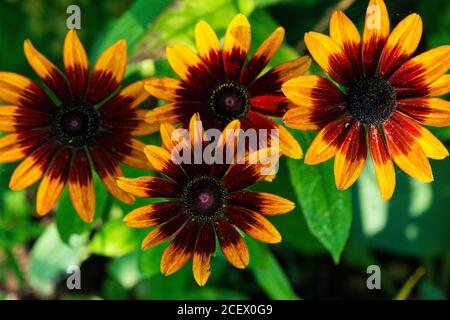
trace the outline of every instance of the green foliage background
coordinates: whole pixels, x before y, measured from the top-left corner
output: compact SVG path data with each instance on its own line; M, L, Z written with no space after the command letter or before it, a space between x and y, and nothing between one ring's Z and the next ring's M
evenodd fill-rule
M34 215L34 188L20 193L8 190L8 181L16 164L0 165L0 298L117 299L241 299L260 298L283 299L316 298L408 298L443 299L449 296L450 268L450 162L448 158L442 161L431 161L436 182L429 184L416 182L397 169L397 189L391 202L381 202L370 160L358 182L350 190L343 192L335 189L332 162L316 166L307 166L301 161L283 159L277 179L272 183L261 183L253 189L275 193L295 201L298 207L291 213L271 219L283 235L283 243L268 247L247 238L252 261L246 270L237 270L227 263L219 251L212 260L212 276L205 288L199 288L194 282L189 264L176 274L166 278L159 273L159 262L165 244L146 251L140 251L140 242L148 230L127 229L121 221L124 214L148 201L139 199L134 205L125 205L114 199L102 188L98 187L96 219L92 225L85 225L73 210L66 191L53 214L41 219ZM23 41L29 37L36 47L54 62L61 66L61 50L66 31L67 5L78 4L82 12L82 27L79 34L93 62L104 49L121 38L127 39L129 61L126 82L155 75L160 77L173 75L164 58L166 44L178 42L194 46L193 28L199 19L206 19L222 37L231 18L239 11L247 15L252 26L253 51L279 24L286 28L286 42L270 64L274 65L304 53L303 34L315 28L326 33L330 10L339 5L351 4L345 13L362 29L367 1L297 0L143 0L130 1L9 0L0 2L0 70L21 73L36 79L23 54ZM450 2L443 0L415 1L387 1L392 27L410 12L418 12L424 20L424 34L418 52L450 42ZM67 290L65 285L67 265L81 264L82 290ZM382 272L382 290L369 291L366 287L366 268L373 264L379 265ZM315 133L294 132L305 151ZM450 147L450 129L433 130ZM126 168L127 177L135 177L152 173ZM159 137L155 135L147 139L147 143L159 143ZM315 64L310 72L321 73Z

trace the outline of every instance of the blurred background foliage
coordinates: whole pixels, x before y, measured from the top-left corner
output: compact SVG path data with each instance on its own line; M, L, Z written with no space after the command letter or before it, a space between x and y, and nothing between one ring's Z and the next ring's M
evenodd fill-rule
M32 298L83 299L243 299L256 298L287 299L310 298L409 298L444 299L449 297L450 267L450 162L448 158L442 161L432 161L435 181L432 185L416 182L397 169L398 184L393 199L387 203L380 200L373 168L368 165L357 183L348 192L336 191L331 162L316 166L307 166L301 161L283 159L277 179L272 183L261 183L253 189L276 193L297 202L297 208L291 213L271 219L283 235L283 243L268 247L247 239L251 253L251 263L245 271L237 270L227 263L219 251L212 260L212 277L204 288L197 287L192 276L190 263L174 275L166 278L159 273L159 262L165 244L146 251L140 251L140 242L148 230L127 229L121 220L124 214L149 201L140 199L133 205L125 205L114 199L101 187L97 188L96 219L92 225L86 225L75 215L66 190L53 214L39 219L34 213L35 189L15 193L8 189L8 181L16 164L0 165L0 298L9 299ZM58 65L62 65L61 50L66 31L67 7L72 4L80 5L82 27L79 34L93 62L104 49L121 38L127 39L129 61L126 82L155 75L168 77L173 74L164 58L165 45L178 41L193 46L194 27L199 19L206 19L222 37L231 18L240 11L248 16L252 26L252 51L280 24L286 28L286 41L272 62L272 66L305 53L303 36L306 31L328 32L328 18L333 8L342 8L362 31L367 0L175 0L124 0L99 1L77 0L1 0L0 5L0 70L21 73L36 79L23 54L23 41L29 37L37 48ZM450 42L450 2L443 0L413 1L412 0L387 1L392 26L410 13L418 12L424 20L424 33L418 52ZM367 290L366 285L366 268L373 263L381 267L382 290ZM69 291L65 286L67 266L81 265L82 289ZM294 132L305 150L315 134ZM450 147L450 128L433 131ZM125 175L132 177L153 174L128 168ZM159 144L159 137L155 135L146 139L146 143ZM310 72L321 73L316 64ZM149 109L158 102L148 101Z

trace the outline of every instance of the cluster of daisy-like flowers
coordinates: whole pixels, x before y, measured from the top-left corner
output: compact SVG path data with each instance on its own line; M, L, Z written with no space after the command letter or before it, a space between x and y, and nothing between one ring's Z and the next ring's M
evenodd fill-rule
M355 25L340 11L333 12L330 23L330 36L312 32L305 34L305 43L313 58L328 76L304 75L311 65L311 58L304 56L264 71L284 40L284 28L277 28L249 58L251 27L245 16L240 13L230 22L221 47L218 37L208 23L200 21L195 28L196 53L186 46L177 44L167 47L168 62L179 78L153 78L136 82L120 90L126 67L126 44L122 39L103 53L90 71L87 55L74 30L68 32L63 49L64 74L26 40L24 46L26 59L52 95L33 80L14 73L0 72L0 99L9 104L0 106L0 131L9 133L0 138L0 163L20 161L11 178L10 188L17 190L26 188L41 180L36 195L36 211L40 216L52 211L67 183L73 206L84 221L92 222L95 210L94 169L106 188L118 199L130 204L136 197L168 199L133 210L124 219L127 226L135 228L154 228L143 241L142 248L147 249L173 238L161 259L161 272L167 275L174 273L192 258L193 275L200 286L205 284L211 272L210 260L216 249L216 238L226 259L237 268L244 268L249 262L249 253L241 231L262 242L273 243L281 241L281 235L265 217L287 213L295 207L291 201L269 193L244 191L250 186L264 179L262 154L275 149L282 155L297 159L303 157L300 146L288 130L272 118L281 118L288 127L303 130L320 130L306 153L305 164L317 164L333 158L336 187L346 189L356 181L365 163L369 147L382 198L386 200L391 198L395 188L394 162L405 172L418 180L430 182L433 178L428 158L441 159L449 155L447 149L424 125L441 127L450 125L450 102L437 97L450 92L450 46L442 46L411 58L419 43L422 31L421 17L416 14L409 15L390 32L388 12L383 0L370 0L362 39ZM182 144L185 155L192 159L196 145L205 148L203 130L212 128L222 130L217 144L226 152L236 155L234 131L254 129L277 133L278 145L268 144L264 150L247 148L243 162L224 163L174 163L171 152ZM120 164L158 171L162 177L125 178ZM148 135L159 130L163 146L148 146L134 137ZM150 95L168 103L149 110L142 106ZM186 128L189 136L173 141L176 128ZM256 163L248 161L254 153L261 159Z

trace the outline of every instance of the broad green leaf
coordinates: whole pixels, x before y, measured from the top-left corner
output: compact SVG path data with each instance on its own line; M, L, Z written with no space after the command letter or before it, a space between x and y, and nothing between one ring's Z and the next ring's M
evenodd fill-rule
M92 253L109 257L115 257L124 255L133 251L140 247L140 243L145 233L140 230L130 228L125 226L124 222L120 219L116 220L111 220L105 223L99 231L94 236L89 246Z
M193 46L194 42L194 28L200 19L205 19L215 29L218 34L222 34L233 17L238 13L238 9L234 1L224 0L217 0L213 1L207 0L199 0L195 1L185 0L178 0L171 6L161 14L151 27L144 34L136 45L130 57L130 63L135 63L148 59L157 60L165 57L165 49L168 44L173 43L181 43Z
M87 235L73 237L69 245L62 242L58 234L55 224L51 224L39 238L32 248L31 253L30 262L28 266L28 274L29 284L38 292L45 295L51 294L54 288L54 286L60 275L66 272L67 267L74 265L79 266L86 254L85 248L85 244L87 240Z
M121 39L125 39L129 49L133 47L140 37L151 24L153 21L171 2L170 0L137 0L128 11L127 11L116 21L112 25L107 27L105 32L97 39L95 44L91 53L93 57L98 57L102 51L116 42Z
M136 288L136 292L140 299L162 300L171 299L177 299L175 300L185 299L186 294L193 287L198 287L193 278L192 273L191 263L189 262L184 266L180 270L169 276L166 276L160 273L156 274L150 278L145 279L139 283Z
M276 259L266 245L261 244L252 239L245 239L249 247L250 255L250 262L249 266L262 290L268 295L270 299L279 299L290 300L299 299L289 282L288 278L279 264Z
M384 202L380 196L372 164L369 160L359 179L354 195L354 205L355 211L352 238L366 241L370 246L396 253L417 256L425 255L432 256L447 252L450 241L450 234L447 229L450 222L448 206L448 200L450 196L450 177L448 173L450 166L450 157L444 160L431 162L435 181L431 183L422 183L409 177L397 168L396 181L396 189L392 198L389 202Z
M267 192L281 196L295 203L296 207L290 212L280 216L270 217L270 221L274 224L282 236L282 241L281 245L286 247L286 251L293 249L302 253L315 254L325 252L323 245L314 237L308 227L297 197L289 174L287 174L288 170L286 158L282 158L277 176L272 182L262 182L250 188L253 191Z
M288 159L289 175L299 203L305 216L308 226L311 231L331 254L335 262L338 263L342 252L348 239L352 218L351 196L349 191L341 191L336 188L334 179L332 162L312 166L304 164L303 161ZM306 132L302 132L295 135L298 140L304 148L310 145L312 138L311 134Z
M155 247L145 250L140 250L138 256L138 261L140 271L144 276L149 277L159 273L160 271L160 261L164 250L166 245L162 244Z
M3 248L4 253L7 259L7 263L9 267L13 272L14 276L18 283L20 288L22 289L25 281L23 273L13 252L10 248ZM4 280L2 275L0 279ZM1 271L2 267L0 267Z

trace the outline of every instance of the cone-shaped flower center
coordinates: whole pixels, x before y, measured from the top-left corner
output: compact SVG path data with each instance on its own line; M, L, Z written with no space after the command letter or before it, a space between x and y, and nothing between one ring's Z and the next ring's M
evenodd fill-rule
M221 210L224 203L225 195L221 182L213 177L207 176L200 176L191 180L185 187L183 191L183 200L187 213L193 217L193 218L201 220L210 219L221 213Z
M234 82L229 81L216 87L210 94L209 102L211 110L215 116L223 120L228 121L245 117L246 114L249 108L249 97L247 89Z
M396 96L394 88L389 82L381 78L373 76L369 76L356 81L350 89L347 98L347 107L349 112L356 120L369 125L374 124L378 125L390 118L396 107Z
M100 120L97 111L91 106L79 104L72 104L74 105L63 106L59 107L57 112L54 117L52 125L52 131L58 141L63 144L70 147L79 148L84 146L92 142L100 126Z

